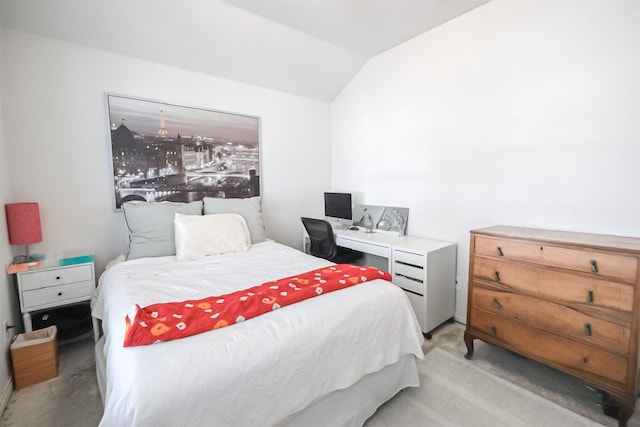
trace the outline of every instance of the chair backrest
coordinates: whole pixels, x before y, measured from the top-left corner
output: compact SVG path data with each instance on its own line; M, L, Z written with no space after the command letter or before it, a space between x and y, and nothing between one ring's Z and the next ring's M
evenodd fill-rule
M337 247L333 231L331 224L327 221L320 219L302 217L301 220L308 234L310 241L310 253L314 256L330 260L334 258L337 254Z

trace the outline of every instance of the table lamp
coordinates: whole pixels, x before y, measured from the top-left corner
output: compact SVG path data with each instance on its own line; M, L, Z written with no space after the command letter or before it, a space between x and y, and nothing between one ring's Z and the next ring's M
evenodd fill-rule
M9 204L5 204L9 241L11 245L26 245L26 256L22 255L14 257L14 264L19 259L25 258L24 263L34 263L29 254L29 245L32 244L42 242L42 234L39 209L38 203L13 203Z

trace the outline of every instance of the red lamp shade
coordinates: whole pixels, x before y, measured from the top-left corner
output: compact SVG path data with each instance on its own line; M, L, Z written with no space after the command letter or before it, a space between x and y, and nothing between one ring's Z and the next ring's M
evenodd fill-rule
M6 204L5 207L10 245L27 245L40 242L42 241L42 234L39 209L38 203L14 203L10 204Z

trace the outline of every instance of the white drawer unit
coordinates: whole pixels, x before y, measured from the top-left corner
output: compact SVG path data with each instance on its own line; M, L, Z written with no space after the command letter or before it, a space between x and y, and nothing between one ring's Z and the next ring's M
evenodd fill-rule
M441 242L441 245L431 245L420 250L393 248L392 253L392 281L406 292L422 330L427 339L431 339L431 331L441 324L453 318L455 310L456 245L452 243Z
M77 303L90 300L95 286L95 278L94 265L93 262L80 264L63 266L44 267L16 274L21 311L23 315L25 332L32 331L31 313L35 311Z
M404 290L412 307L423 332L427 339L431 339L431 331L444 322L453 319L455 312L456 272L456 243L381 231L370 233L360 230L333 228L337 245L360 251L365 255L358 263L375 266L391 273L393 283ZM308 236L303 229L303 250L308 248Z

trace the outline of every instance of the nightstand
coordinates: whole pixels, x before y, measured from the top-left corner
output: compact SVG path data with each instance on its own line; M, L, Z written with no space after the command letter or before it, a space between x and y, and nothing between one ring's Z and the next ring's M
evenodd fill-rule
M20 303L20 307L23 317L25 332L32 331L31 313L40 310L68 305L90 300L95 287L94 262L87 262L78 264L34 267L27 271L16 273L16 278Z

